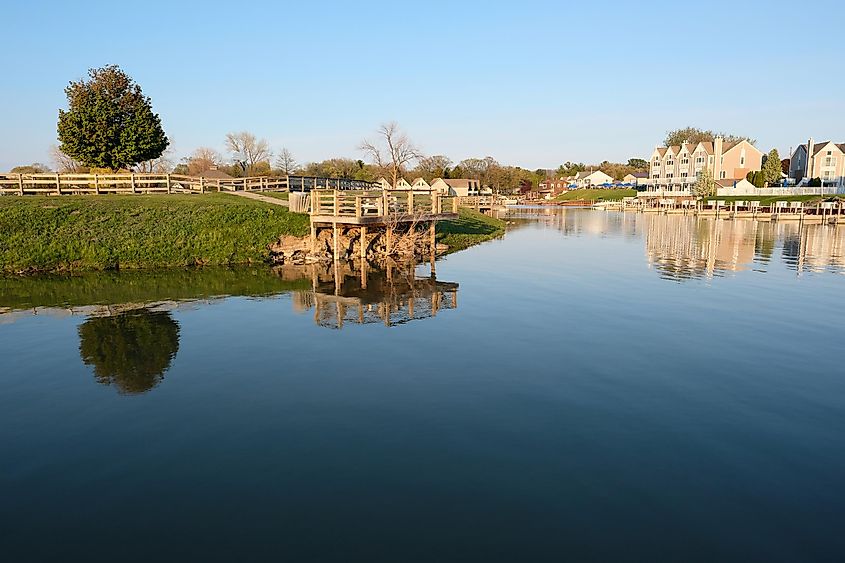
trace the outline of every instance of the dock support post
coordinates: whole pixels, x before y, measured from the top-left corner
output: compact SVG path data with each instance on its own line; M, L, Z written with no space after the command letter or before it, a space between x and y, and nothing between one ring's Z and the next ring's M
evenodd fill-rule
M336 263L339 258L339 242L338 223L335 221L333 224L333 258Z
M310 225L310 250L313 255L316 251L317 229L315 223L312 221Z
M366 261L367 249L367 226L361 226L360 231L360 255L362 262Z

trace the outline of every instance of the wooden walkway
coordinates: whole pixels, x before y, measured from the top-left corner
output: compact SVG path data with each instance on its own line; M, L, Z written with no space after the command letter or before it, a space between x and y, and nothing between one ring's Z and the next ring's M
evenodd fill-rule
M91 194L95 195L110 194L157 194L223 192L286 191L306 191L330 188L338 190L373 189L376 183L348 179L296 176L231 178L224 179L172 174L121 173L111 174L0 174L0 195L68 195Z
M228 193L234 196L237 196L263 202L269 204L281 206L289 208L289 202L281 199L263 195L259 193L242 191L243 192L222 192L224 193Z

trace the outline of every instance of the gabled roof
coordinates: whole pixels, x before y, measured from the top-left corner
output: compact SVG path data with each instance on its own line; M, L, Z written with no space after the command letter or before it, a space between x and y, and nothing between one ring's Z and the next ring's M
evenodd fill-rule
M449 186L453 188L464 188L475 187L474 185L470 187L470 182L477 183L480 185L479 181L474 179L445 179L441 178L437 180L441 180Z
M660 157L663 157L667 151L666 147L657 147L655 150Z
M714 144L710 140L705 142L701 142L696 145L694 152L699 150L699 148L703 149L706 154L710 155L714 154Z
M414 179L412 183L412 184L417 185L415 184L422 183L428 185L430 185L421 177L417 177L419 178Z
M745 146L749 150L756 151L757 153L764 154L760 150L749 142L745 140L742 140L737 142L731 143L726 143L723 147L722 155L726 154L730 151L735 149L741 146Z
M833 144L837 149L842 150L842 148L845 144L841 145L836 144L831 141L823 141L825 142L814 143L814 156L820 152L826 149L828 145ZM806 145L805 146L806 149Z

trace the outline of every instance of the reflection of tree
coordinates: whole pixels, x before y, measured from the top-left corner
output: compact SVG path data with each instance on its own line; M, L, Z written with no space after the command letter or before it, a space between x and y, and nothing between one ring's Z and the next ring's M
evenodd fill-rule
M145 309L107 317L96 317L86 320L79 328L81 359L87 365L93 366L96 379L104 385L115 385L120 393L137 394L147 392L158 384L178 351L179 337L179 326L168 312L155 312Z

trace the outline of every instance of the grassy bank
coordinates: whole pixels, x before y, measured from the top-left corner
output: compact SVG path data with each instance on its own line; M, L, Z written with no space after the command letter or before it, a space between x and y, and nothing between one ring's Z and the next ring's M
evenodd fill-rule
M223 265L259 262L266 258L268 245L282 234L302 236L308 233L308 218L304 215L289 213L284 208L222 194L201 195L134 196L0 197L0 271L9 272L40 270L91 270L166 267L174 267L197 264Z
M635 197L637 193L635 189L580 189L567 192L556 197L554 201L571 201L576 200L599 201L615 201L623 199L625 197Z
M437 224L437 242L448 245L450 252L458 251L504 235L505 231L505 222L468 208L460 208L459 213L459 218L451 221L442 221Z

